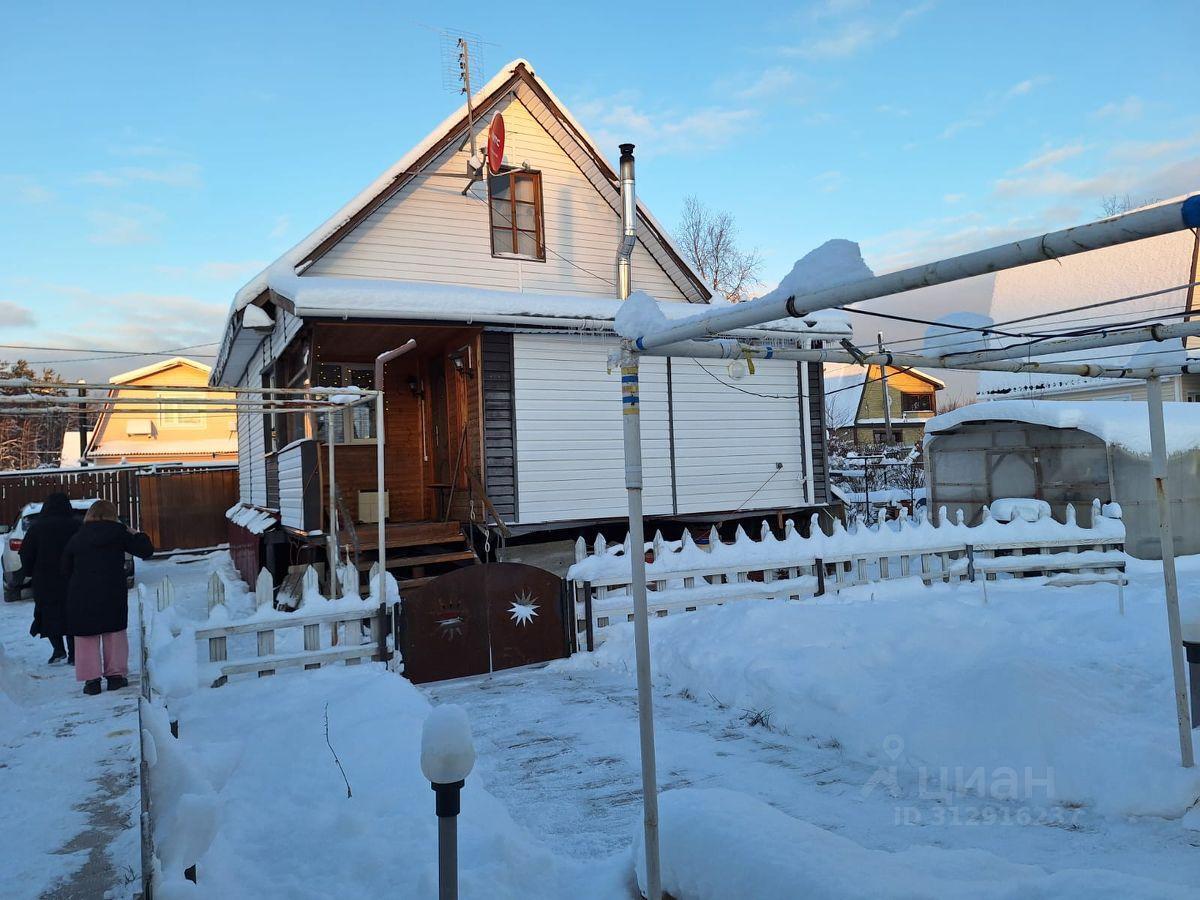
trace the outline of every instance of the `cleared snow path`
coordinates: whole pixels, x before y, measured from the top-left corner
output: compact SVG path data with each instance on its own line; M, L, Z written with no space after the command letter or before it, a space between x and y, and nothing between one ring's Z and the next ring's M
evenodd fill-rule
M844 758L840 748L750 723L758 711L728 708L718 695L698 698L655 691L659 780L662 790L688 786L728 788L761 798L792 816L843 835L866 847L891 851L917 846L984 850L1010 862L1040 866L1048 872L1078 868L1113 869L1162 882L1162 896L1184 896L1200 859L1200 833L1181 829L1178 822L1144 817L1126 822L1100 818L1085 809L1029 810L1020 804L955 796L952 800L921 799L917 784L900 784L901 799L890 796L885 771ZM637 719L633 675L601 669L576 671L534 668L425 686L433 702L462 704L470 713L478 756L475 777L505 805L512 817L557 850L575 858L594 858L626 850L640 821Z
M128 898L141 891L140 790L138 767L138 675L131 671L130 685L120 691L85 697L66 663L46 664L51 651L47 640L29 637L33 601L0 604L0 795L5 826L0 852L0 896L7 898ZM131 667L138 666L136 612L131 601Z

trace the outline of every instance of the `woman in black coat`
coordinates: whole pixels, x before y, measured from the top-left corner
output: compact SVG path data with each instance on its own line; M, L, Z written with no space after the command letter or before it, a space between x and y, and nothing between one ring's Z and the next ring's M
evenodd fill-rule
M80 523L73 510L69 498L64 493L54 493L47 497L24 538L19 552L22 569L31 575L35 603L33 623L30 629L31 635L46 637L52 646L51 664L67 657L70 663L74 662L73 641L68 635L64 646L67 587L67 580L62 573L61 559L67 543L80 527Z
M115 505L106 500L99 500L89 508L83 525L69 541L63 554L63 573L68 579L66 610L67 632L75 637L75 664L77 681L84 682L84 694L99 694L101 673L107 678L109 690L116 690L127 685L128 663L128 595L124 563L126 552L145 560L153 554L154 548L148 536L143 533L131 531L118 520Z

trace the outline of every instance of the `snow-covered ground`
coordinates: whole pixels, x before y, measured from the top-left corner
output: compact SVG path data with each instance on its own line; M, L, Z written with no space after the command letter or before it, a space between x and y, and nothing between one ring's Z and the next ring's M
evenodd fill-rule
M1178 768L1161 590L1154 564L1134 562L1122 617L1111 585L1052 590L1035 578L994 583L985 606L976 585L923 587L915 580L849 589L836 601L752 601L652 621L664 864L668 885L684 896L1127 897L1192 897L1200 864L1199 778ZM634 898L632 845L640 828L638 737L629 628L616 625L602 650L555 664L417 688L379 666L339 667L202 688L172 701L181 738L171 739L161 711L147 717L163 896L329 897L375 895L429 897L435 886L433 796L419 769L421 724L432 703L460 703L470 714L479 759L464 791L460 854L463 897ZM170 572L180 617L207 620L205 583L214 568L223 573L231 615L250 614L253 599L233 581L226 555L150 563L141 573L148 586ZM19 837L24 877L48 886L48 863L80 827L49 816ZM1200 557L1180 563L1186 617L1200 614ZM86 798L87 778L72 786L41 784L56 799L73 790ZM6 674L13 671L14 622L5 620ZM188 863L197 863L198 883L181 878Z
M129 687L86 698L66 663L46 664L51 651L47 641L29 637L33 602L0 603L0 821L4 825L0 843L0 896L5 898L66 897L131 897L141 889L140 804L136 746L138 730L136 673L132 673ZM137 668L137 650L131 648L131 667ZM152 573L157 563L139 564Z

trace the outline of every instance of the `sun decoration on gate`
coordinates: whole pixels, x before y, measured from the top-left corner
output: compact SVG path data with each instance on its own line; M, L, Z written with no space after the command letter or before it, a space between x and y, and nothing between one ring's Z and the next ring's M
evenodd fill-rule
M530 624L537 615L538 606L532 601L536 598L527 590L515 595L514 601L508 611L512 618L513 622L524 627Z

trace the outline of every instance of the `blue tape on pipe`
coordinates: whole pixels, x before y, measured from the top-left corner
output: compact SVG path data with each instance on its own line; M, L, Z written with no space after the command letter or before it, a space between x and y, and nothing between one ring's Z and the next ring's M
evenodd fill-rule
M638 350L644 350L643 337L638 337L635 341L635 345Z
M1200 194L1196 194L1184 201L1181 208L1183 221L1185 226L1191 228L1196 228L1200 227Z

